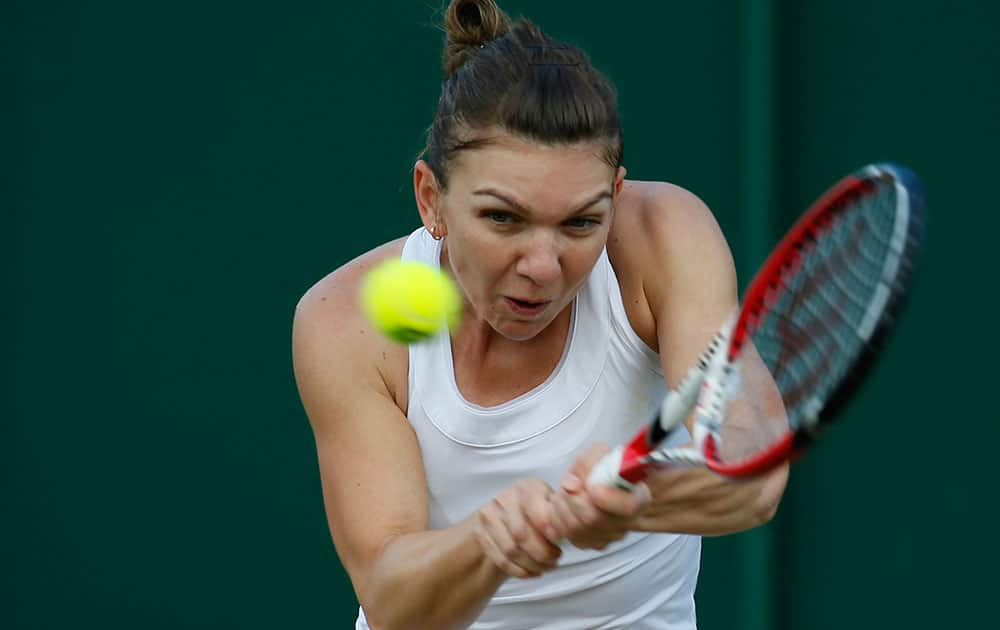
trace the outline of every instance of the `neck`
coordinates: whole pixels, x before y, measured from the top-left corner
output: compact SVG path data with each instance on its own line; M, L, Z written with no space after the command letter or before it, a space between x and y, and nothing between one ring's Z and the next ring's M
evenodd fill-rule
M557 367L566 347L572 313L572 305L565 308L542 332L527 340L517 341L506 338L495 331L486 321L470 318L463 324L452 338L453 363L457 385L467 400L485 406L493 406L510 400L531 390L546 380Z

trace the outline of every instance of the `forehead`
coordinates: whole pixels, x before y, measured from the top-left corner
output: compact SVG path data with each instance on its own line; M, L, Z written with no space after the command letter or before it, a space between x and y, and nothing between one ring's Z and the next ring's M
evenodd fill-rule
M616 171L601 158L602 144L593 142L565 145L548 145L500 133L491 137L481 146L461 151L457 154L450 177L449 187L456 187L467 193L486 186L499 187L523 197L586 197L610 186Z

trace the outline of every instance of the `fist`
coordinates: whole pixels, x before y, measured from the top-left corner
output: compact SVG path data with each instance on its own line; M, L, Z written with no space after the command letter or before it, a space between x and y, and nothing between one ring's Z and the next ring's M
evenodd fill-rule
M590 448L576 460L561 484L561 492L554 492L550 497L553 525L558 536L567 540L579 548L603 550L608 545L624 537L627 532L633 530L636 521L650 502L651 494L645 483L639 483L632 491L606 486L585 483L591 469L610 449L607 445L599 444Z
M537 479L522 480L500 494L479 511L475 531L479 542L485 554L507 575L520 578L537 577L554 568L561 554L561 550L554 542L559 539L552 525L552 515L550 498L555 492L544 482Z

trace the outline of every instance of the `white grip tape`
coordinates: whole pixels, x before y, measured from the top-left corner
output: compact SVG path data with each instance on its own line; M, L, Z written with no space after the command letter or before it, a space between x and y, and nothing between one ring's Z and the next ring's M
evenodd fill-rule
M617 487L622 489L631 491L636 485L622 478L619 474L624 452L624 447L619 446L601 458L596 465L592 468L587 480L588 483L613 487Z
M696 368L684 378L677 388L666 395L662 403L660 411L660 426L664 431L669 433L689 415L696 402L705 377L705 370Z

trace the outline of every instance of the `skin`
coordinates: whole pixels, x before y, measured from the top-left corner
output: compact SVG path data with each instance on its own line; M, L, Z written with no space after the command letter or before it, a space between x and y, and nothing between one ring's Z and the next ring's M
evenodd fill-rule
M297 384L316 437L327 516L337 550L373 628L460 628L473 621L505 578L538 576L556 566L561 550L554 542L564 539L579 547L600 549L632 530L665 531L710 535L744 530L770 520L783 492L787 471L783 467L762 478L736 484L699 469L659 473L632 493L582 483L607 446L597 444L580 455L558 489L536 479L523 479L485 503L479 511L446 530L429 530L427 492L419 446L407 421L407 356L405 348L384 339L358 312L355 295L365 272L383 259L400 256L402 238L357 258L314 285L299 302L292 333ZM458 154L444 190L423 161L414 166L414 196L424 226L444 237L442 267L456 279L466 301L463 320L452 339L456 381L468 401L494 406L532 389L546 379L560 359L568 330L571 301L605 247L617 274L629 320L639 337L660 354L667 381L675 384L737 302L732 256L710 212L695 196L669 184L626 181L624 168L614 169L601 160L599 145L546 146L486 129L493 142ZM510 298L539 302L537 309L518 307Z

